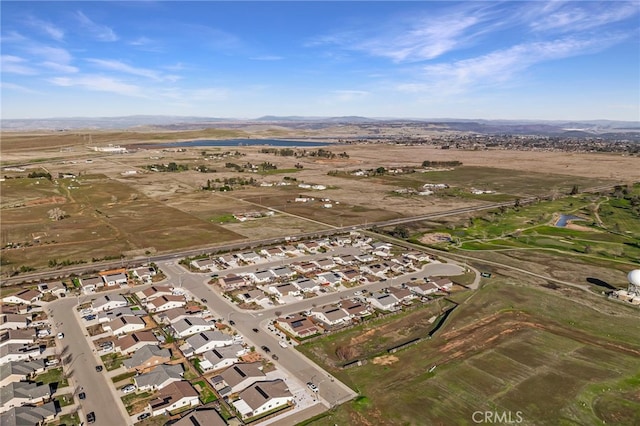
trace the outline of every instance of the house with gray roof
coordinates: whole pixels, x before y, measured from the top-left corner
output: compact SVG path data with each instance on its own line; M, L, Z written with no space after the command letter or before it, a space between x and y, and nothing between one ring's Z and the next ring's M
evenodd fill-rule
M0 316L0 330L13 329L13 330L26 328L30 325L31 321L31 316L29 315L8 313L2 313Z
M111 295L107 294L99 297L92 302L92 307L95 312L106 311L118 308L127 306L128 302L126 298L119 294Z
M181 338L185 338L196 333L212 330L216 329L215 322L208 321L200 317L188 317L177 321L173 323L171 327L174 331L175 335Z
M269 286L268 290L272 293L279 297L291 295L296 296L300 294L300 290L297 287L290 283L281 284L273 285Z
M107 323L113 320L118 317L125 316L142 316L146 315L146 311L138 309L139 310L134 310L128 306L116 308L108 311L102 311L97 314L99 324L100 323Z
M15 407L3 413L0 417L0 426L19 426L32 425L39 426L53 420L57 412L54 401L51 401L38 406L27 406L29 405Z
M45 359L39 359L37 360L27 360L13 361L0 365L0 387L3 387L12 382L29 380L35 375L45 371Z
M292 277L296 273L287 266L280 266L282 267L277 267L271 270L272 272L276 277L281 279L284 278Z
M294 285L299 288L302 292L315 292L319 290L321 285L317 282L311 279L307 278L301 278L291 283Z
M0 346L0 365L8 362L39 358L41 355L41 353L39 345L35 345L13 344L14 343Z
M152 413L152 416L157 416L196 406L200 404L199 394L188 381L182 381L172 382L161 390L156 398L150 400L148 406Z
M104 286L104 282L102 277L97 277L88 277L80 279L81 286L85 294L95 293L96 289Z
M218 375L210 379L215 389L219 392L221 396L226 396L240 391L256 381L264 379L266 376L262 369L262 362L254 362L252 363L238 363L228 368Z
M169 349L162 349L157 346L145 345L133 354L131 358L124 360L123 364L129 370L134 369L139 372L147 370L170 361L171 359L171 353Z
M111 331L113 335L118 335L127 334L136 331L143 330L146 326L145 321L141 318L136 316L128 315L119 316L103 326L105 331Z
M227 426L227 423L215 409L211 408L207 409L197 409L189 413L173 424L173 426Z
M372 305L372 306L380 310L387 311L393 311L398 309L398 305L400 301L392 294L388 293L380 292L375 292L365 299Z
M143 391L149 390L154 391L159 390L167 386L173 382L183 380L183 376L184 370L181 364L171 365L163 364L153 368L150 372L135 376L133 379L135 384L138 388L138 390Z
M241 415L243 419L255 417L277 408L293 404L294 398L288 388L287 384L281 379L270 381L262 381L254 383L240 392L238 400L231 403Z
M310 311L312 316L316 319L329 326L345 325L350 322L350 317L348 313L340 307L333 305L328 305L320 307L314 308Z
M203 359L200 363L200 368L206 371L218 370L232 365L238 361L238 357L246 354L249 350L241 345L239 344L233 344L229 346L216 348L205 352L202 355Z
M233 341L233 337L230 335L217 330L213 331L207 331L198 333L186 339L186 343L182 346L188 346L191 350L193 354L199 354L215 348L232 345ZM186 352L184 356L188 356Z
M15 407L27 404L35 404L43 402L51 397L50 385L40 385L30 382L12 382L0 389L0 400L2 405L0 407L0 413L3 413Z

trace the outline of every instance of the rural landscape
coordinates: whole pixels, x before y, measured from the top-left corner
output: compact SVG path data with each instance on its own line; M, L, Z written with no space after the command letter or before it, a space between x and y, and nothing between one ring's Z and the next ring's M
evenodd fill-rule
M448 424L453 415L457 423L470 424L482 413L497 413L521 424L634 424L640 415L638 306L615 297L628 288L627 274L638 265L640 254L640 190L634 153L497 149L477 144L441 149L438 131L427 132L409 143L400 135L393 135L390 124L379 124L389 136L385 141L368 141L364 132L348 143L327 124L321 131L300 133L285 121L276 127L282 139L273 139L273 125L265 124L259 131L225 128L189 131L10 132L3 137L4 165L2 187L2 269L5 295L47 280L78 285L92 271L153 264L172 282L170 268L162 266L169 253L184 253L183 274L194 274L192 263L251 247L362 230L371 236L463 266L467 273L450 277L457 287L425 304L411 303L389 313L380 311L350 326L331 329L319 336L298 340L295 350L352 390L355 397L336 405L331 394L325 395L328 410L304 420L293 415L278 421L309 425L358 424ZM122 398L146 404L153 394L139 392ZM369 276L366 281L381 286L387 280ZM161 424L152 416L143 424ZM211 388L211 402L220 399ZM243 304L242 309L265 309ZM535 165L545 162L544 173ZM203 385L200 375L192 380Z
M151 1L6 1L0 3L0 371L0 426L389 426L520 425L525 426L640 425L640 3L636 1L547 1L309 2Z

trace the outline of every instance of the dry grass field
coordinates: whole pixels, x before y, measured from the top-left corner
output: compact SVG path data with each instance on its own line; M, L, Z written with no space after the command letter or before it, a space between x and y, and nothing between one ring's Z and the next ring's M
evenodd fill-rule
M2 261L10 274L23 268L43 269L52 261L89 262L93 259L128 257L222 243L242 239L255 239L384 220L483 204L496 200L489 196L471 196L467 189L479 185L502 192L501 197L514 197L551 191L565 191L577 180L583 185L626 182L638 178L633 158L604 154L575 154L536 152L442 150L428 147L388 145L329 145L324 149L347 156L331 159L312 157L282 157L260 152L263 147L197 147L180 150L161 147L164 142L188 139L285 136L290 139L308 136L308 132L297 134L268 126L252 129L211 129L183 132L93 132L89 132L7 133L2 134L3 167L21 167L24 171L3 170L4 180L1 184L2 244L12 243L19 249L3 250ZM331 177L328 172L408 166L419 168L423 160L459 160L465 165L450 172L414 173L409 175L356 178L343 174ZM426 182L446 182L456 187L452 191L426 196L394 194L393 189L419 186ZM202 191L207 182L234 178L253 179L258 183L273 183L270 187L254 186L237 187L231 192ZM218 217L269 209L276 211L274 216L241 223L214 223ZM260 164L266 162L274 163L282 173L263 174L232 170L226 164ZM133 147L129 153L116 155L89 150L88 145L105 146L109 144ZM172 162L189 169L181 172L153 172L147 167ZM64 220L51 221L47 213L56 206L68 214ZM298 183L321 184L328 188L322 191L297 188ZM53 180L25 178L31 172L51 173ZM299 196L316 198L313 203L297 203L293 200ZM77 180L57 179L60 172L80 176ZM216 172L202 174L194 169L204 166ZM287 177L292 186L277 186ZM324 135L329 139L341 136L336 133Z
M368 345L363 330L355 329L304 345L307 353L360 393L361 397L305 424L318 425L348 424L355 425L423 425L473 424L474 411L521 412L524 425L593 424L605 422L633 426L640 418L640 395L636 392L640 375L640 325L637 321L637 310L569 289L566 295L542 288L533 289L521 281L496 278L473 294L458 294L462 302L443 329L432 339L395 353L392 358L374 360L363 366L341 370L323 362L324 355L315 356L316 350L332 347L330 341L348 341L354 344ZM407 327L391 321L387 326L401 332Z

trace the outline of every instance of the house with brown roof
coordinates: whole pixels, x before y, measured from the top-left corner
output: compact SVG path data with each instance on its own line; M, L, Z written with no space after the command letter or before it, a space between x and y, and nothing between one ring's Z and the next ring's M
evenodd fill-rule
M174 411L188 407L194 407L200 404L199 395L197 391L192 386L188 381L177 381L170 384L160 390L157 397L149 401L148 407L152 413L152 417L165 414L169 414Z
M115 350L124 354L128 354L136 352L144 346L149 345L157 346L159 342L155 335L150 331L138 331L122 337L115 341Z
M453 285L453 282L448 278L441 278L430 281L432 282L442 290L446 291L450 291Z
M294 398L285 382L281 379L276 380L256 382L240 392L238 400L231 403L244 419L255 417L278 408L293 404Z
M279 297L287 296L289 295L296 296L300 294L299 288L290 283L283 283L285 284L272 285L268 287L269 292Z
M150 369L158 365L166 363L171 360L171 353L169 349L162 349L157 346L149 345L145 345L133 354L131 358L124 360L123 365L130 370L134 369L138 372L142 372Z
M17 304L25 304L29 305L37 302L41 299L42 295L39 291L31 289L24 289L19 292L9 296L3 297L2 300L4 303Z
M135 293L136 295L142 303L149 302L154 299L163 296L169 296L173 294L173 287L169 285L154 285L146 289Z
M2 313L0 316L0 330L13 329L13 330L26 328L30 325L31 321L31 316L29 315L18 314L6 313Z
M228 291L245 287L249 285L244 277L234 274L230 274L223 277L218 278L218 282L224 291Z
M348 299L341 302L341 308L345 310L349 314L351 318L359 318L370 315L371 313L369 306L358 301Z
M408 285L408 288L413 292L420 296L424 296L435 293L439 291L439 287L435 283L431 282L427 282L427 283L415 285Z
M393 287L389 287L388 292L396 297L401 303L405 303L409 302L417 297L411 290L407 288Z
M179 307L186 305L186 301L184 296L180 295L165 295L152 299L146 306L148 311L156 313Z
M319 333L320 329L307 318L299 314L295 314L287 318L277 318L276 323L282 330L294 336L301 338L312 336Z
M188 413L179 420L171 424L174 426L227 426L227 422L222 418L218 411L213 408L207 409L197 409Z

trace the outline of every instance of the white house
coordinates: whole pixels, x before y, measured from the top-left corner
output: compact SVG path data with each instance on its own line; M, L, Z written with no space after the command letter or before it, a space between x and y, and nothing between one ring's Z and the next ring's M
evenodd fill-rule
M120 352L126 355L127 354L133 353L139 350L144 346L149 345L157 346L159 342L152 331L138 331L122 337L116 340L114 346L116 351Z
M132 275L136 278L144 282L148 283L152 281L152 277L156 275L156 271L154 268L150 267L146 266L148 267L140 267L132 270Z
M95 312L106 311L118 308L127 306L128 302L124 296L118 294L114 295L107 295L101 296L96 299L92 302L92 307Z
M380 310L387 311L391 311L396 310L399 303L399 301L393 294L378 292L370 294L372 295L365 299L374 307Z
M146 289L135 293L136 295L141 302L149 302L154 299L163 296L168 296L173 295L173 287L169 285L154 285Z
M104 286L104 282L102 277L88 277L80 279L81 286L84 293L86 294L95 293L96 289Z
M248 353L248 349L239 344L233 344L229 346L216 348L205 352L202 355L204 359L199 364L201 369L208 371L218 370L232 365L238 361L238 357Z
M160 390L157 397L151 400L148 407L153 416L157 416L170 413L177 410L196 406L200 404L199 395L189 382L185 381L170 382L170 384Z
M173 323L171 327L173 328L175 335L184 338L193 334L215 329L215 323L203 319L199 317L187 317L189 318L184 318Z
M269 286L268 290L272 293L279 297L290 295L295 296L299 295L300 291L297 287L290 283L281 284Z
M146 326L145 322L140 317L134 316L124 315L114 319L108 323L103 325L103 329L106 331L111 331L113 335L119 335L126 334L141 330L145 328Z
M254 417L283 406L293 404L294 398L285 382L281 379L276 380L257 382L251 385L239 393L239 399L231 403L241 415L243 419Z
M35 359L40 357L40 349L38 345L10 344L0 346L0 365L6 363L13 361L18 361L31 359Z
M339 273L335 272L325 272L327 273L322 273L317 275L317 279L320 283L324 283L329 285L333 285L338 284L342 281L342 277Z
M349 323L351 318L347 312L339 307L334 305L321 306L323 307L314 308L310 311L312 317L330 326L335 326L344 324Z
M315 292L319 290L321 285L317 282L311 279L305 278L301 278L291 283L294 285L299 288L302 292Z
M24 289L12 295L1 298L4 303L15 304L25 304L29 305L38 302L41 298L42 295L39 291L31 289Z
M12 382L0 389L0 400L2 404L0 407L0 413L4 413L12 408L28 404L36 404L41 403L50 398L51 396L50 386L48 384L44 385L39 385L35 383L25 382Z
M435 293L439 291L439 287L435 283L431 282L426 283L417 285L410 285L408 286L410 290L420 296L424 296Z
M196 334L186 339L186 343L192 350L196 354L200 354L218 347L228 346L232 344L233 340L232 336L216 330L217 331L207 331Z
M219 270L215 261L207 258L208 259L198 259L191 261L191 265L195 268L201 271L207 271L214 272Z
M254 252L244 252L246 253L241 253L237 255L240 259L248 263L256 263L260 262L263 258L261 256Z
M172 295L165 295L156 298L147 303L146 308L147 306L148 311L156 313L179 307L186 305L186 301L184 296Z
M450 291L453 285L453 282L448 278L440 278L432 281L439 289L446 291Z
M13 330L27 328L31 322L30 315L17 314L7 313L2 313L0 316L0 330L13 329Z
M266 283L272 280L275 276L272 272L271 270L260 270L262 271L258 271L246 273L246 276L252 281L258 284L261 284Z
M169 365L163 364L164 365L159 365L149 372L139 375L133 377L134 383L137 387L139 391L154 391L163 389L172 383L177 382L182 380L184 371L182 365L182 364Z
M119 272L117 273L107 274L103 275L103 278L107 286L125 285L128 281L128 277L127 277L126 273Z
M252 363L238 363L226 369L218 375L213 377L211 381L215 389L223 396L238 392L255 382L266 378L265 374L262 370L263 368L261 362L254 362Z

